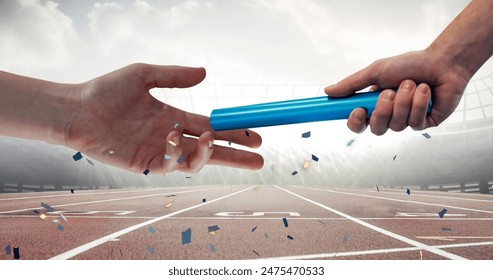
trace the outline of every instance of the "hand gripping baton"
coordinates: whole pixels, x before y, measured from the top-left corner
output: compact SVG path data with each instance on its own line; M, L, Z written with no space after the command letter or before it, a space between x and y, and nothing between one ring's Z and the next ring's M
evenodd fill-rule
M215 131L229 130L250 128L271 126L300 123L331 120L347 119L352 110L356 108L364 108L367 113L367 117L370 117L375 107L379 95L382 91L373 91L353 95L348 97L336 98L325 96L301 99L274 102L212 110L210 118L210 124ZM430 112L432 107L431 99L427 111Z

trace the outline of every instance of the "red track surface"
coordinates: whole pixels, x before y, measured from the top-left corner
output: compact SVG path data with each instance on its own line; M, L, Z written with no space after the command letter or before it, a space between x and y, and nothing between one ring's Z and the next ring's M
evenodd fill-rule
M62 192L0 194L0 259L13 259L13 253L6 255L5 246L19 247L21 259L250 259L267 258L314 259L493 259L493 196L489 195L414 191L408 196L405 191L384 189L377 190L320 187L276 186L203 186L151 189L133 189ZM191 243L182 245L182 231L192 229ZM41 202L53 206L57 212L49 213L40 206ZM208 226L218 225L220 229L213 235L208 232ZM444 207L448 210L443 219L437 215ZM63 232L57 229L58 223L64 227ZM43 212L48 216L43 220L39 217ZM288 227L284 227L283 218L287 218ZM58 210L66 217L67 223L62 219ZM149 226L156 232L151 234Z

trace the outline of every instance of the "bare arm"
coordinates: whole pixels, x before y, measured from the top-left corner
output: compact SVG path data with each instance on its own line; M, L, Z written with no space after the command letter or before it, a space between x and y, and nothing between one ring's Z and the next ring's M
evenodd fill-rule
M64 145L82 152L95 159L115 166L136 172L148 171L163 174L177 170L187 172L198 172L206 163L250 169L260 169L263 164L263 159L259 154L229 147L214 145L214 140L223 140L254 148L261 145L261 136L250 130L247 136L244 130L219 132L214 132L210 126L208 117L186 112L160 102L149 95L149 89L157 87L174 87L187 88L200 83L205 77L205 69L175 66L165 66L142 64L133 64L81 84L60 84L19 76L0 71L0 134L8 136L40 140L55 144Z
M396 56L377 60L369 66L351 75L334 85L327 87L324 91L330 96L347 96L369 86L376 88L385 89L380 96L370 120L366 120L364 109L360 108L353 110L348 120L348 127L355 132L362 132L368 124L375 135L383 135L389 128L395 131L400 131L409 126L416 130L420 130L430 127L437 126L453 113L459 102L469 81L474 74L493 53L493 1L485 0L474 0L460 13L429 47L424 50L411 52ZM426 113L427 104L432 97L433 107L431 113ZM389 89L398 87L397 91Z

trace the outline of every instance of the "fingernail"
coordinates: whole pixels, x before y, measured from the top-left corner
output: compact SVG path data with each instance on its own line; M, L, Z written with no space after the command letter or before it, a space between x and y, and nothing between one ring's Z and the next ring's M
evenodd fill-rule
M388 102L392 102L394 98L394 94L395 95L393 91L389 90L387 91L385 91L383 100Z
M406 80L402 85L402 89L406 90L407 91L411 91L413 89L413 85L414 86L412 81L408 80Z
M363 112L357 111L355 111L353 118L355 122L360 123L364 122L366 118L366 116Z
M428 86L427 88L426 84L420 84L417 89L418 92L423 95L427 95L428 93Z
M214 140L212 140L208 142L208 147L211 148L212 148L214 144Z
M331 88L332 90L335 85L331 85L324 88L325 93L326 92L331 90Z

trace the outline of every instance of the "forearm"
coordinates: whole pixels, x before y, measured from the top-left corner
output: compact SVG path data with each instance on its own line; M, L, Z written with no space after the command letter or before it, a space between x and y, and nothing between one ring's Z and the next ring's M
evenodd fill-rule
M76 108L76 86L64 84L59 84L16 75L0 71L0 135L44 141L55 144L65 144L64 134L65 128Z
M453 67L468 81L474 74L493 54L493 1L489 0L473 0L447 27L431 45L428 49L442 61Z

